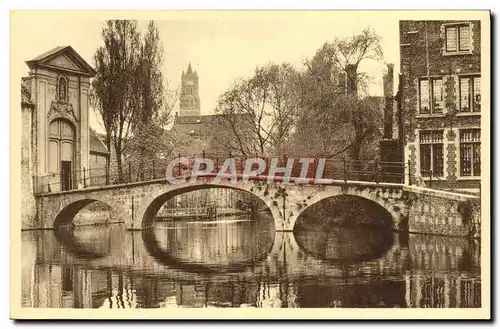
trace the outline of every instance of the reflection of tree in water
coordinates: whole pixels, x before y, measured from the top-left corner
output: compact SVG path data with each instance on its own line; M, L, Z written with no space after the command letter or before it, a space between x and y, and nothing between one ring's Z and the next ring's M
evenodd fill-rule
M317 230L313 231L307 230L301 230L296 233L296 239L298 244L307 252L315 256L328 261L350 262L363 261L375 259L380 257L392 246L393 240L393 234L390 230L362 227L339 227L331 225L329 226L324 226L322 230Z
M164 207L171 209L180 208L205 208L213 205L219 208L227 208L244 211L251 210L259 210L265 208L266 206L264 202L251 193L235 189L227 188L207 188L183 193L175 196L166 201Z
M458 269L462 271L468 271L472 270L480 272L480 245L471 241L467 241L466 247L463 248L463 252L462 256L459 261L458 265Z
M324 200L306 209L297 222L295 234L298 244L308 252L328 261L340 261L344 262L369 260L379 258L392 246L394 235L391 227L392 223L391 215L384 209L371 201L357 197L345 196L340 196Z
M328 282L314 281L306 281L301 283L296 289L297 299L297 304L301 307L331 307L354 308L363 308L368 307L372 308L383 307L405 307L405 285L404 281L381 280L365 280L350 278L345 279L334 279Z

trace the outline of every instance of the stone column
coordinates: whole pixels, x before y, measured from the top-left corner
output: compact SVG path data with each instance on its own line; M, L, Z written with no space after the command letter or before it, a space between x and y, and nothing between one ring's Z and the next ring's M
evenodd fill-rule
M458 164L456 159L458 152L456 144L457 142L457 134L455 129L446 129L445 139L446 145L445 143L446 151L445 166L446 172L445 170L446 179L448 183L450 188L454 188L456 186L457 178Z
M38 164L37 176L45 175L48 171L47 160L48 147L47 136L47 114L48 110L47 97L47 81L42 80L40 76L36 76L37 86L37 94L36 98L37 116L37 126L36 137L37 143L38 161L37 166Z
M87 170L89 169L89 153L90 149L89 128L89 109L88 105L89 99L88 94L89 86L89 82L88 78L78 77L78 104L80 115L80 161L78 170L80 171L80 177L78 177L78 180L83 183L83 167ZM88 177L88 173L86 176Z
M34 167L33 156L33 137L32 130L33 125L34 105L32 104L22 104L21 115L22 126L21 129L21 206L21 228L24 229L32 228L35 224L36 216L36 201L34 195L34 179L36 175L33 171Z
M408 133L408 139L404 154L405 168L406 168L405 173L405 184L409 184L411 180L411 185L416 185L417 183L416 179L418 174L420 173L419 152L418 137L418 131L416 130ZM407 168L408 164L411 165L409 169Z

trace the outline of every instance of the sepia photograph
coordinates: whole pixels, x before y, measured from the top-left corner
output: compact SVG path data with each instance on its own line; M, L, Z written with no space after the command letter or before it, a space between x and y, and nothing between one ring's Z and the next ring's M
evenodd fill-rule
M31 11L11 10L11 319L92 319L96 318L175 319L212 318L321 319L490 319L490 11L115 11Z

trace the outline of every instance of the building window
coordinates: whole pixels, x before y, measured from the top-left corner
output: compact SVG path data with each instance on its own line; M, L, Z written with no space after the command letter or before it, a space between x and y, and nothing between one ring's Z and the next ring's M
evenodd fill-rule
M460 176L480 176L480 129L467 129L460 131Z
M443 114L443 83L442 78L430 78L430 87L429 85L429 81L426 77L420 80L420 114Z
M459 92L460 94L460 112L480 112L481 108L481 97L480 84L481 82L480 77L477 76L473 77L461 77L460 80Z
M420 131L420 162L421 172L422 176L430 176L432 172L432 176L443 176L443 131Z
M471 47L470 36L471 35L470 30L470 25L466 23L467 24L462 24L448 25L445 27L446 45L446 51L451 53L456 52L470 51Z

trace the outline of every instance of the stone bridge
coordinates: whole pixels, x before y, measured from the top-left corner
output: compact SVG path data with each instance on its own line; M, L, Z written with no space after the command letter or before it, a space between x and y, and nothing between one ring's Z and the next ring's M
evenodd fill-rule
M23 223L23 229L52 228L57 225L71 223L80 210L94 201L100 201L110 206L110 218L112 222L124 222L129 230L146 229L152 225L154 217L162 205L169 199L177 195L196 190L211 188L229 188L248 192L264 202L272 214L276 231L293 231L298 218L308 207L323 200L341 195L348 195L368 200L380 206L381 210L386 211L392 219L390 225L394 230L451 235L478 235L480 224L480 206L478 197L394 183L381 183L361 181L327 180L323 183L316 181L296 181L292 179L288 182L278 181L268 182L265 178L244 180L240 177L223 178L206 175L197 178L195 182L186 182L178 184L171 184L164 179L100 187L93 187L61 192L47 193L37 196L37 219L28 223Z

